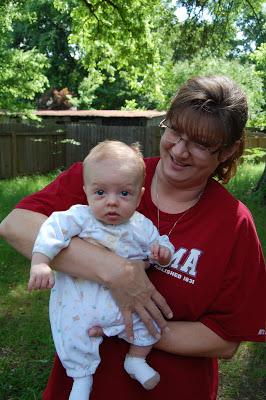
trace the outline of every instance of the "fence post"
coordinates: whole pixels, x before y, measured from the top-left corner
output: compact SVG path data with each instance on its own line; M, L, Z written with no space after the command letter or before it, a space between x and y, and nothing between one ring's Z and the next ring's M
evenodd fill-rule
M16 133L12 132L11 134L12 150L12 175L13 177L17 176L17 167L18 163L17 156L17 140Z

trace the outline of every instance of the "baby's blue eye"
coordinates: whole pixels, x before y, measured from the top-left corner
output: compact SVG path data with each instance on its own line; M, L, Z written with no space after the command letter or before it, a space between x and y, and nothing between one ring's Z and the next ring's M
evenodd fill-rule
M121 191L121 195L124 197L128 196L129 194L129 192L127 191Z
M102 196L104 193L104 191L102 190L97 190L95 193L100 196Z

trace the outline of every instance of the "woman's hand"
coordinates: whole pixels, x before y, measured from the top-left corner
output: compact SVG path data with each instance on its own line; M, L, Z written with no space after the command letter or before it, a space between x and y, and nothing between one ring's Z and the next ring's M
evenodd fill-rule
M158 339L160 338L158 331L154 325L153 320L156 322L163 332L167 327L167 322L164 317L172 318L173 314L165 299L156 289L149 279L145 271L145 263L142 261L136 261L132 262L127 260L122 272L121 269L119 279L114 279L109 288L120 309L124 319L126 333L129 339L133 340L132 314L133 312L137 313L151 334Z

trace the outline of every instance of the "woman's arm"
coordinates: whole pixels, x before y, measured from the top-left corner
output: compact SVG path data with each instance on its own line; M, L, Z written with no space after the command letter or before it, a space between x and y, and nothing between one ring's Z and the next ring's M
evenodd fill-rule
M169 330L164 332L159 342L154 345L156 348L173 354L184 356L213 357L226 358L231 358L237 350L239 343L235 342L227 341L220 337L216 333L200 322L174 321L168 323Z
M119 306L124 318L127 334L129 338L133 336L132 321L132 312L136 311L150 332L156 337L157 331L152 322L153 318L163 331L167 325L163 315L171 319L171 311L165 300L155 288L148 278L143 267L143 262L134 263L106 250L85 241L76 237L71 242L68 248L64 250L53 260L52 265L54 269L85 279L92 280L105 285L110 289ZM33 245L40 227L47 217L42 214L22 209L14 209L2 222L0 226L0 235L12 246L19 252L28 258L31 258Z
M47 218L45 215L38 213L22 209L15 209L0 223L0 235L14 248L20 253L31 260L33 245L36 238L41 225Z

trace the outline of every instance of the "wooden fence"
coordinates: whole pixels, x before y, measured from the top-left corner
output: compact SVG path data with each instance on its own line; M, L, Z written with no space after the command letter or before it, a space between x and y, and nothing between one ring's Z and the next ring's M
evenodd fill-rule
M0 124L0 179L8 178L20 175L27 175L35 173L45 173L55 169L60 168L66 165L66 143L65 145L66 132L58 127L51 126L39 127L30 125L10 123L10 124Z
M83 118L61 116L44 118L41 123L33 123L27 124L12 120L0 124L0 179L9 178L20 175L28 175L38 173L46 173L52 170L66 168L74 162L83 159L91 148L104 139L117 139L127 143L140 142L144 156L154 156L158 154L160 135L158 124L164 114L158 112L151 115L144 112L138 116L130 114L129 116L122 112L114 117L99 114L95 116L87 116ZM261 147L266 148L266 134L253 131L248 131L247 147Z
M266 149L266 131L262 132L258 130L250 128L249 127L246 131L246 148L262 148Z
M97 126L86 126L77 124L73 124L67 128L67 135L68 142L66 145L66 166L70 165L75 161L84 159L90 149L96 145L97 143L106 139L113 139L120 140L126 143L130 144L138 141L141 145L142 151L145 157L158 155L158 149L160 137L160 129L155 126L148 126L144 127L140 126ZM70 142L74 139L76 143Z

